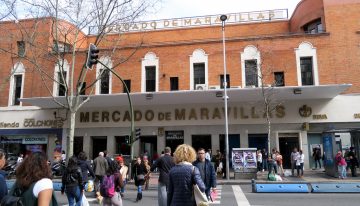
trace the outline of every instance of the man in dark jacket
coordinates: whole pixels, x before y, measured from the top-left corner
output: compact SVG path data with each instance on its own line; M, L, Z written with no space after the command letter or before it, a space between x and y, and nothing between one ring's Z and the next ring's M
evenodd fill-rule
M350 166L352 177L357 177L356 167L358 166L358 162L357 158L355 154L355 149L354 147L350 147L350 151L347 155L348 159L349 158L350 163L349 167Z
M214 167L210 161L205 158L205 149L201 148L199 148L198 151L198 159L192 164L199 169L201 177L205 185L205 192L209 200L210 200L210 193L211 187L215 193L216 189L216 176L215 172Z
M164 156L160 157L152 166L150 170L152 173L157 167L160 172L158 188L158 205L161 206L166 206L167 204L167 191L169 179L169 172L172 167L175 166L174 160L172 156L171 155L171 148L169 147L165 147L165 152Z

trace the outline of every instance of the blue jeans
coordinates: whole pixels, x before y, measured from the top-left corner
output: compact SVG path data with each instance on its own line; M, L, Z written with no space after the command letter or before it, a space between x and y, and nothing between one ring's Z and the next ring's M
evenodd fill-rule
M125 180L123 180L123 187L121 187L120 192L120 193L124 193L125 192L125 188L127 181Z
M338 167L339 177L344 178L348 177L347 176L346 171L346 165L338 165Z
M69 205L70 206L74 206L76 201L76 206L81 206L82 194L79 187L77 186L73 186L75 187L66 187L65 190L66 195L68 199Z
M165 184L159 182L158 185L158 205L161 206L166 206L167 204L167 188Z

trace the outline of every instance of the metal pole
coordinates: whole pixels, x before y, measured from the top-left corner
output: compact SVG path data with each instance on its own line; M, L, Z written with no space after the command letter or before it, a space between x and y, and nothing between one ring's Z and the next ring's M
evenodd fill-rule
M224 94L225 114L225 135L226 155L226 179L228 180L230 179L229 174L229 149L228 130L228 107L227 102L228 98L227 93L227 73L226 62L225 35L225 22L227 18L227 16L226 15L222 15L220 18L222 21L222 32L223 52L223 60L224 66L223 64L224 70L224 79L223 84L224 90Z

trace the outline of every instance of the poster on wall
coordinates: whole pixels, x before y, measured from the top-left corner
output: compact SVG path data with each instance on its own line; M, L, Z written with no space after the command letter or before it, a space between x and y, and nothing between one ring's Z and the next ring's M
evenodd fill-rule
M242 171L246 172L252 170L250 169L255 169L257 168L256 153L257 148L233 148L232 151L232 161L233 169L238 172L241 171Z

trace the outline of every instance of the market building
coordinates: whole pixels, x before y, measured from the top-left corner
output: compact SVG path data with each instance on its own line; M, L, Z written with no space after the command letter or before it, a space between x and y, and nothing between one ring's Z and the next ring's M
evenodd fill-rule
M292 16L288 18L286 9L228 14L225 30L227 73L229 148L267 148L268 125L264 113L264 97L271 99L271 148L276 148L283 154L285 167L289 167L289 160L292 147L301 148L306 155L304 167L313 168L312 149L318 145L323 146L323 132L334 132L339 144L344 148L351 145L360 148L360 89L359 72L360 60L360 24L353 19L360 19L360 0L303 0L297 6ZM118 55L129 54L136 50L129 60L115 68L129 88L134 109L136 127L141 129L141 136L134 146L135 156L147 151L150 156L161 152L166 145L175 149L178 144L187 143L194 147L225 151L225 115L222 83L224 79L222 33L220 15L163 20L117 25L107 28L109 32L98 46L101 61L112 67L113 61L105 52L111 48L111 41L119 37L118 32L126 39ZM1 77L17 68L3 92L3 96L0 100L0 124L1 146L14 153L27 151L44 150L50 157L55 149L65 150L68 130L68 117L65 111L58 106L42 84L41 78L29 70L29 63L7 55L1 57ZM74 152L85 150L92 159L100 151L106 150L111 154L130 154L128 143L130 116L127 96L119 80L110 73L96 84L95 92L77 114ZM89 43L93 43L95 30L90 29L89 34L82 34L87 41L79 46L77 64L79 71L85 60L85 53ZM58 101L64 101L61 86L53 82L52 89ZM99 63L85 81L97 78L103 68ZM15 30L14 22L1 22L0 27ZM48 64L47 70L53 70L54 78L58 78L57 66ZM23 45L20 39L13 43L21 49ZM42 29L50 25L45 18ZM65 58L63 64L70 64ZM90 89L84 92L86 98ZM31 25L31 19L25 21Z

